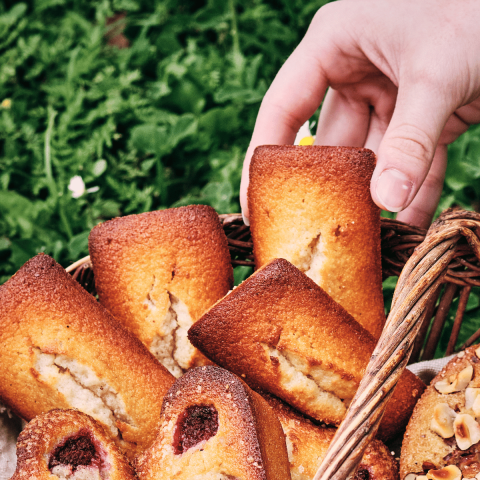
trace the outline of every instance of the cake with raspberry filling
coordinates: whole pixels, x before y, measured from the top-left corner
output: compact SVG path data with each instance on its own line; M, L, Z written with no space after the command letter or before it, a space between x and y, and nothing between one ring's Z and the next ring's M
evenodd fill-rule
M235 375L218 367L207 366L191 369L174 384L164 399L157 436L153 444L137 461L137 474L141 480L166 480L174 478L180 480L290 480L290 475L285 438L279 421L266 401L259 395L251 390Z
M75 410L61 410L57 409L38 416L30 422L20 435L17 444L17 466L16 471L11 480L115 480L134 480L136 476L133 469L127 460L120 452L113 441L100 424L87 415Z

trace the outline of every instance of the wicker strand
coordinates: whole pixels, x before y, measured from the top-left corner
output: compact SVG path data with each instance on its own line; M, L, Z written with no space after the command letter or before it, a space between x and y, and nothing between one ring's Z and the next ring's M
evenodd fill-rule
M468 286L463 287L460 294L458 307L455 318L454 323L446 351L445 356L448 356L454 353L456 344L461 326L471 290L472 286L466 285Z
M419 361L420 356L430 324L430 322L434 314L436 307L436 303L440 294L441 288L439 287L436 292L432 295L431 299L421 318L421 325L415 339L414 346L410 357L409 364Z
M480 241L470 228L477 232L480 228L480 214L472 217L469 211L464 217L464 212L455 212L447 211L446 215L433 224L425 240L415 251L400 275L385 328L373 354L357 392L341 425L332 441L314 480L344 480L356 467L366 444L375 435L379 419L383 414L386 399L392 392L407 363L427 308L442 283L449 264L453 260L460 236L464 236L480 261ZM367 421L374 417L376 421Z
M446 287L437 310L430 333L428 337L422 357L422 361L433 359L437 346L442 331L452 303L458 287L456 284L449 283Z

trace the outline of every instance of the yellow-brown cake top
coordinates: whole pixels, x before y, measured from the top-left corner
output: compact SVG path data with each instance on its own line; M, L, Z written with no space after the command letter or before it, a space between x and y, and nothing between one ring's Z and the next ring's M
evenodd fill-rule
M370 150L355 148L310 146L306 147L286 146L263 146L256 149L251 162L248 201L255 260L257 268L276 258L285 258L313 278L333 299L339 303L365 328L378 340L385 321L382 291L380 237L380 211L370 196L370 181L375 165L375 156Z
M157 309L167 309L168 296L173 295L187 305L189 313L194 322L209 307L229 291L233 283L233 273L226 237L217 215L213 208L201 204L116 218L96 226L89 236L89 247L95 275L96 286L100 300L113 314L147 344L156 333L156 326L148 321L148 301L154 302Z
M301 370L306 370L304 377L325 373L321 380L327 403L331 400L336 401L341 411L328 418L321 418L309 411L305 412L315 418L331 423L339 423L346 408L337 397L344 399L353 397L375 345L373 338L339 305L311 280L284 259L276 259L255 273L207 312L189 331L189 337L193 344L213 361L241 376L252 386L272 393L295 405L302 395L292 395L281 381L286 378L282 371L282 363L286 357ZM312 391L312 402L316 402L316 392ZM306 380L302 376L300 383Z
M71 408L66 396L58 391L55 385L55 379L41 375L38 361L60 359L73 363L79 370L86 368L90 374L113 390L125 407L129 422L117 420L117 426L122 433L124 443L140 450L152 441L154 428L164 395L175 379L159 364L146 348L49 256L40 254L29 261L8 281L0 287L0 342L2 349L0 360L0 399L22 418L29 420L54 408ZM63 374L71 375L67 369ZM62 371L55 367L60 376Z
M190 370L173 385L165 398L156 440L153 444L137 461L137 471L141 479L168 478L175 474L177 478L190 478L194 476L201 478L225 478L240 478L258 480L290 479L284 436L279 421L263 398L251 390L233 374L218 367L206 366ZM204 423L197 428L187 429L189 416L202 418Z

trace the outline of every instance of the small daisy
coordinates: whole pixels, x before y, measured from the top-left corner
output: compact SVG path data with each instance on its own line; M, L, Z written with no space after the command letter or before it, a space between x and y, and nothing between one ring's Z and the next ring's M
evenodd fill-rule
M81 197L85 193L92 193L98 191L100 187L96 186L86 189L85 184L81 176L77 175L70 179L69 183L68 188L72 193L72 198L77 198Z
M296 136L294 143L294 145L298 145L302 146L309 145L313 145L315 140L315 137L311 135L310 129L309 127L309 123L307 120L302 126L299 130Z

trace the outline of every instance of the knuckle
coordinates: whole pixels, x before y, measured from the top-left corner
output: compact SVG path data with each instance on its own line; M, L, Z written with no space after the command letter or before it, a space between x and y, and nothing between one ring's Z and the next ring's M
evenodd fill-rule
M322 26L326 26L331 24L331 22L336 20L338 16L339 6L340 5L337 1L333 3L330 3L323 6L317 11L312 20L311 26L315 28L322 28Z
M268 91L267 94L262 101L261 105L261 109L270 113L277 121L285 125L293 130L298 130L304 122L300 117L296 115L294 111L290 111L287 107L286 109L284 103L273 95L268 95Z
M421 129L412 125L404 125L399 128L397 128L390 141L390 146L393 150L397 150L402 157L406 156L410 157L413 161L423 164L431 161L434 153L435 146L435 142L430 138L428 134Z

